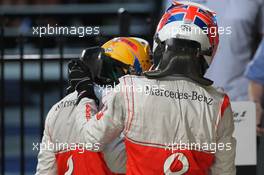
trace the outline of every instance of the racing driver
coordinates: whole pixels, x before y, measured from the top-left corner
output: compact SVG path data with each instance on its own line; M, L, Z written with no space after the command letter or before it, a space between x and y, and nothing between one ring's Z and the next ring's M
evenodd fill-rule
M127 75L119 79L119 83L110 94L104 108L96 114L99 118L94 117L88 122L83 115L88 104L91 110L95 109L93 84L92 80L83 80L76 86L80 101L77 107L78 113L75 117L76 123L74 129L80 138L81 142L90 143L100 143L99 149L111 142L122 133L124 133L127 156L127 175L159 175L164 174L169 175L173 174L200 175L235 175L236 171L234 163L235 157L235 140L232 136L234 128L233 116L228 96L212 86L212 81L203 77L204 73L211 63L217 49L219 36L214 12L204 6L190 2L176 2L164 13L155 33L153 51L155 69L146 73L142 76Z
M89 66L89 69L98 72L94 67L96 67L94 60L100 55L102 65L101 70L101 74L91 79L97 83L94 87L96 94L93 98L97 99L96 107L91 109L88 105L84 113L86 122L90 120L92 110L96 111L99 104L99 109L103 107L102 96L106 94L103 87L113 86L121 76L130 73L141 75L142 71L148 70L151 65L149 44L144 40L139 38L125 37L118 37L107 42L101 47L94 47L84 50L81 57L82 62L79 60L70 61L69 66L70 88L68 88L69 94L64 98L53 106L49 112L46 119L44 133L38 158L37 175L74 175L100 175L125 174L126 155L124 148L123 137L119 136L104 148L103 152L95 153L88 150L97 149L99 143L81 143L79 132L75 130L76 120L75 122L76 108L77 93L74 88L82 79L88 79L86 72L78 67Z

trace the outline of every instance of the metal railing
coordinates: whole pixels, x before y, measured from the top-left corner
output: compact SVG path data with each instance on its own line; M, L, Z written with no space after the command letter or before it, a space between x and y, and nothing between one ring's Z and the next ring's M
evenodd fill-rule
M1 145L1 156L0 160L1 166L1 174L4 175L5 169L5 133L5 120L4 116L5 110L4 111L5 95L5 91L4 84L5 86L4 77L4 45L3 47L4 40L3 42L4 29L2 25L0 28L0 47L1 65L1 77L0 86L1 88L0 95L1 113L1 124L0 133Z
M39 122L40 131L39 135L42 136L45 117L44 105L45 101L44 94L45 89L43 89L45 81L44 78L44 61L53 61L59 64L59 77L58 81L60 98L64 97L64 86L65 82L63 64L73 58L77 58L78 54L64 54L65 46L63 41L58 41L58 54L44 54L44 47L41 39L38 39L38 54L25 54L25 39L28 37L32 37L27 34L23 35L19 34L15 31L10 30L4 25L5 19L11 19L14 17L35 16L44 16L61 15L61 16L94 14L92 15L117 15L119 33L124 36L130 34L130 14L142 14L153 11L153 4L147 3L132 3L118 4L112 3L114 4L100 4L78 5L61 5L39 6L0 6L0 16L1 20L0 33L0 71L1 75L0 88L0 101L1 107L0 111L1 117L1 157L0 161L2 175L6 173L6 166L5 161L6 157L5 153L6 149L6 132L5 118L7 97L6 92L7 88L5 70L7 69L6 64L9 63L16 63L19 67L19 94L18 92L19 103L18 107L19 111L19 136L20 140L19 151L20 156L19 161L20 173L21 175L25 174L25 99L27 98L25 95L25 63L32 62L39 64L39 78L38 82L39 90L39 104L40 124ZM6 50L5 45L6 37L16 37L19 54L6 55L5 50ZM129 9L129 13L125 10L125 9Z
M11 5L4 5L0 6L0 14L4 14L8 16L14 16L21 15L25 16L32 15L70 15L75 14L73 15L81 14L85 15L90 14L116 14L119 8L129 9L130 14L131 13L144 13L152 11L154 7L154 4L152 4L145 2L140 2L136 3L115 3L89 4L85 4L79 5L81 4L48 5L15 5L17 6Z
M0 90L1 118L1 174L4 175L5 173L5 130L6 130L5 125L5 111L6 101L7 101L5 92L7 87L5 81L5 68L8 66L4 65L11 62L19 64L19 70L20 68L19 77L19 99L20 103L19 107L20 113L20 145L20 174L25 174L25 149L24 145L25 137L25 104L24 85L25 81L24 72L25 68L24 64L28 62L33 62L39 64L40 69L39 70L39 96L40 101L39 105L40 113L40 121L39 126L40 130L39 137L41 139L44 128L44 122L45 118L44 105L45 102L43 85L45 84L44 77L44 62L47 61L59 62L59 78L58 82L60 95L60 98L62 98L64 94L64 79L63 64L73 58L78 58L78 55L70 54L72 55L64 55L63 50L63 46L61 46L59 50L60 50L58 55L43 55L43 47L39 47L39 55L24 55L24 46L22 35L19 40L19 46L20 54L12 56L7 56L7 59L5 58L3 45L1 43L1 80L0 84L1 88Z

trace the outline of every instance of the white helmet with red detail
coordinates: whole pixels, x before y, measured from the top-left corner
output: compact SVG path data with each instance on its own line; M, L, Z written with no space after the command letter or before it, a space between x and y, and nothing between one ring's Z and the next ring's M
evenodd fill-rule
M211 85L212 81L204 77L204 73L211 63L217 49L219 41L218 27L217 25L215 13L203 5L187 1L180 2L176 1L166 11L162 17L157 27L154 38L153 51L153 58L155 70L145 73L148 78L156 78L171 75L177 75L186 76L201 84L207 85Z
M162 17L157 27L155 37L154 35L153 53L157 52L157 48L159 44L171 38L175 38L179 39L190 40L200 43L201 47L201 53L205 58L208 65L210 65L214 56L218 46L219 40L218 28L216 20L216 13L204 6L200 4L192 2L186 1L174 1L172 5L168 8Z

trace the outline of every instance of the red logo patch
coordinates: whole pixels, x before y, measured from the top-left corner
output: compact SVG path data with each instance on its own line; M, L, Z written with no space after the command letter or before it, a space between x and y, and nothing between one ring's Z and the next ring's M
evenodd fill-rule
M88 121L91 117L91 108L89 104L86 104L86 118Z
M100 111L100 112L96 114L96 119L99 120L103 117L104 113Z

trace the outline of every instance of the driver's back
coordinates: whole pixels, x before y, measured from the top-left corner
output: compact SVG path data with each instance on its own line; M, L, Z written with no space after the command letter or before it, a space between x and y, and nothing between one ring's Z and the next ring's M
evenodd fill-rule
M232 133L234 128L233 118L228 97L210 86L202 86L188 79L180 77L168 77L157 80L153 80L142 77L132 76L126 76L120 79L120 87L125 90L123 93L126 111L124 132L126 137L126 147L128 155L127 166L127 174L168 174L172 173L179 174L197 175L214 174L234 174L235 170L234 168L235 141L232 137Z

